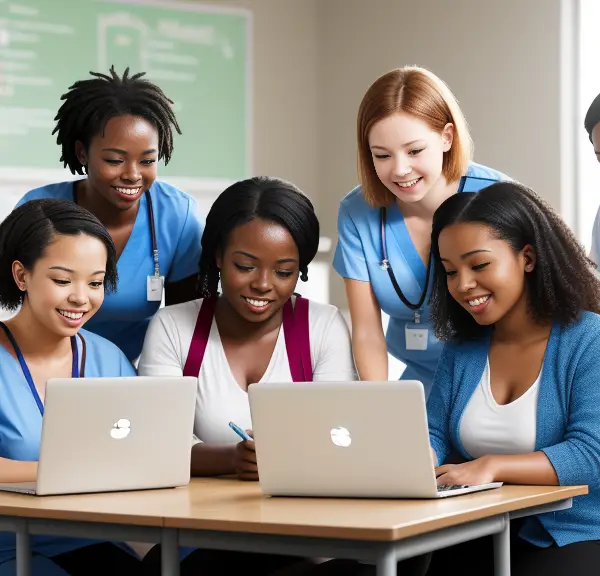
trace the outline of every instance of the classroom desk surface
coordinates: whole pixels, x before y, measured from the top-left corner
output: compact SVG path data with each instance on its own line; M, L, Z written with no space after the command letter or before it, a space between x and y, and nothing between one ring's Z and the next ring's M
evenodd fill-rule
M98 494L40 497L0 492L0 515L30 518L160 526L199 530L216 530L315 537L333 537L364 540L392 541L486 517L563 500L587 493L587 486L504 486L498 489L449 498L432 500L398 500L264 497L257 483L241 482L235 479L192 479L190 486L171 489Z
M396 500L264 497L256 483L244 483L234 480L193 480L189 487L187 499L179 498L165 517L165 526L183 529L217 530L313 537L327 537L365 540L392 541L482 518L559 501L588 493L587 486L560 487L518 486L504 486L498 489L449 498L430 500Z
M100 494L41 497L0 492L0 530L17 531L17 562L20 574L29 575L29 533L76 535L98 538L159 542L163 543L163 575L178 575L177 545L249 551L274 552L297 555L353 558L376 562L378 576L395 575L397 560L489 534L495 537L499 576L509 575L509 522L511 518L562 509L571 505L571 498L588 493L587 486L512 486L450 498L431 500L399 500L263 497L258 484L228 479L193 479L189 486L173 489Z

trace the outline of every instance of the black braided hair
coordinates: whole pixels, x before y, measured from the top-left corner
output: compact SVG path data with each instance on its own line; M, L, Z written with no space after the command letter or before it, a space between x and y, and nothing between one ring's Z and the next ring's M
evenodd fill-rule
M539 196L532 190L516 182L498 182L476 193L458 193L447 199L434 214L432 234L432 252L434 260L434 278L431 299L431 310L436 336L442 340L481 338L487 328L478 324L473 318L448 292L446 275L440 256L438 241L443 229L458 223L478 223L488 226L498 239L504 240L518 253L528 244L534 247L536 259L534 270L525 274L528 299L528 310L534 320L541 323L552 321L567 325L575 320L583 310L600 313L600 282L595 273L595 264L590 260L572 232L556 212Z
M128 115L142 117L157 129L159 140L158 158L168 164L173 151L173 128L181 135L181 131L172 108L173 103L158 86L142 78L146 73L142 72L130 76L128 67L121 78L111 66L109 75L95 72L89 72L94 78L75 82L61 98L64 102L59 109L55 118L56 124L52 134L57 134L57 142L62 148L61 162L75 174L84 175L84 167L76 156L75 143L80 140L88 150L92 138L103 132L107 122L114 117Z
M204 298L216 294L219 280L219 271L216 264L216 256L218 251L223 249L232 230L257 218L277 223L286 228L292 237L298 249L300 277L302 281L308 281L307 268L317 253L319 238L319 223L310 200L294 185L286 181L272 177L260 176L238 182L232 185L219 195L208 213L202 239L202 254L199 265L198 296Z
M93 214L69 200L49 199L40 199L27 202L16 208L0 223L0 306L13 311L22 303L23 294L14 281L12 266L15 261L21 262L26 269L31 270L37 261L42 258L48 245L54 241L57 235L86 235L99 239L107 249L106 273L104 281L106 293L116 291L117 283L117 259L115 246L107 230Z

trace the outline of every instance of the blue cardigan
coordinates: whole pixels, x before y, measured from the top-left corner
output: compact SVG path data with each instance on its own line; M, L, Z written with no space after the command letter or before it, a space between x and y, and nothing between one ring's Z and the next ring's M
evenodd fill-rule
M543 363L537 410L536 451L543 451L555 469L560 485L589 485L589 494L575 498L571 509L538 515L527 519L519 535L536 545L544 547L555 543L559 546L581 541L600 540L600 315L585 311L577 321L566 327L555 324L551 331ZM459 430L462 415L483 374L490 344L490 336L484 339L446 344L442 353L427 406L431 444L440 462L444 462L453 447L467 460L473 460L461 444Z

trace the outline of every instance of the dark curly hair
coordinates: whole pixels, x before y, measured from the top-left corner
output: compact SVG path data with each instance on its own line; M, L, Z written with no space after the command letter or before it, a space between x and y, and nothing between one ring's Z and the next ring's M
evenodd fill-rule
M464 339L475 339L483 336L488 329L478 324L473 318L448 292L446 274L440 258L438 242L440 234L445 228L458 223L479 223L488 226L496 237L507 242L518 253L528 244L534 248L536 255L536 264L532 272L525 274L529 311L533 319L541 323L551 321L567 325L575 320L582 311L600 312L600 282L594 271L595 265L588 257L572 232L554 210L532 190L516 182L498 182L475 193L458 193L447 199L434 214L432 233L432 252L434 260L434 275L431 299L431 312L436 336L441 340Z
M216 264L217 251L223 249L231 232L236 228L258 218L277 223L286 228L292 237L298 249L300 277L303 281L308 280L307 267L317 253L319 238L319 223L310 200L295 186L289 182L273 177L261 176L237 182L222 192L213 204L207 216L202 239L202 254L199 265L198 296L204 298L216 294L219 280L219 271Z
M87 151L94 136L103 132L108 121L114 117L128 115L142 117L156 128L159 137L158 158L168 164L173 151L173 129L182 134L171 106L173 103L158 86L142 78L144 71L130 76L128 67L121 78L111 66L109 75L95 72L89 72L94 78L75 82L61 98L64 102L61 106L55 118L56 124L52 134L57 134L57 142L62 148L61 160L64 166L69 168L73 174L84 175L84 167L76 156L75 143L80 140Z
M12 266L15 261L21 262L26 269L31 270L37 261L42 258L48 245L52 243L57 235L87 235L98 239L103 243L107 251L106 272L104 282L106 294L117 289L117 259L115 246L107 230L96 217L87 210L68 200L56 199L40 199L29 201L14 209L0 224L0 306L10 310L16 310L23 300L23 293L17 286L12 273Z

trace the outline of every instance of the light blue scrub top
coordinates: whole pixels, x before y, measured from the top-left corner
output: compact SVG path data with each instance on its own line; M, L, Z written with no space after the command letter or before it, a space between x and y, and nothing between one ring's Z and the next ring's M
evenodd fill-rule
M38 461L42 427L42 416L18 362L4 347L0 345L0 457L19 461ZM80 330L86 342L85 377L106 377L135 376L136 372L131 363L115 345L101 337L86 330ZM31 548L33 553L49 558L99 541L53 536L31 535ZM0 532L0 576L11 573L15 563L7 561L16 557L16 533ZM41 558L33 562L34 574L47 576L65 573L56 566ZM77 337L79 358L82 358L81 340Z
M414 312L403 304L393 287L388 272L379 268L383 257L379 208L373 208L365 200L359 185L341 201L338 219L338 242L333 262L334 269L344 278L370 282L382 310L390 316L386 338L389 353L407 365L401 379L412 379L421 381L428 397L442 344L433 335L427 297L422 309L419 328L429 328L427 350L406 350L405 326L414 322ZM388 258L398 283L409 302L415 303L419 301L425 282L427 270L412 241L398 206L394 205L387 208L386 243ZM475 163L470 163L466 176L461 181L459 192L475 192L499 180L510 180L507 176L495 170Z
M87 329L106 338L117 345L132 362L140 355L146 331L150 320L160 307L160 302L148 302L147 297L147 277L154 274L151 233L146 196L140 197L140 207L129 239L118 261L117 268L119 277L117 293L106 294L102 307L86 325ZM203 227L195 200L187 194L164 182L155 181L150 190L153 207L161 275L165 277L166 284L182 280L198 273ZM30 200L45 198L74 200L74 183L71 181L44 186L30 191L19 201L18 205Z

